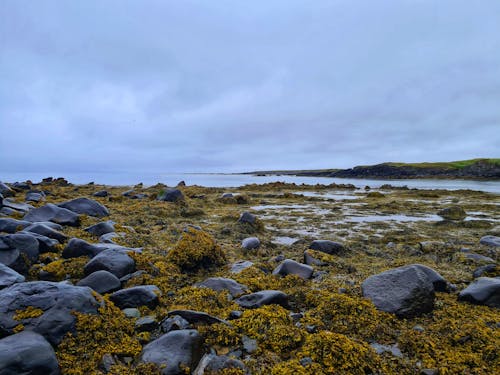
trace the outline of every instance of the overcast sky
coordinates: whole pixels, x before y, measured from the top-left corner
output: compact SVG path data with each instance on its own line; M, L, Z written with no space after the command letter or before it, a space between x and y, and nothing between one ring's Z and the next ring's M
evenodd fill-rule
M388 161L443 161L482 157L500 157L500 0L441 0L219 1L138 1L48 1L0 0L0 172L44 172L61 175L69 171L97 172L110 171L231 171L344 167Z

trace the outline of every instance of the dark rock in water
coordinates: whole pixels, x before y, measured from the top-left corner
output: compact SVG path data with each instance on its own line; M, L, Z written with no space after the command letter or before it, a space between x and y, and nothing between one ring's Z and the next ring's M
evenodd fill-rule
M22 323L27 331L34 331L42 335L53 345L58 345L67 332L75 332L75 326L76 318L72 312L91 314L98 314L99 304L94 297L90 288L73 286L63 283L58 283L43 281L27 282L13 285L0 291L0 333L7 335L13 334L16 326ZM40 309L40 315L33 318L15 320L16 311L28 308Z
M21 233L14 233L16 234L11 234L0 237L0 263L4 264L18 272L23 274L27 274L32 264L38 261L39 253L39 242L35 237L29 234Z
M452 206L443 209L437 212L437 214L446 220L461 220L465 219L467 215L463 208L459 206Z
M484 305L492 307L500 308L500 278L480 277L472 282L468 287L460 292L458 299L461 301L465 301L470 302L476 304Z
M63 243L67 240L67 236L60 232L51 228L51 227L41 223L34 223L23 229L24 232L29 232L34 233L50 238L57 240L59 243Z
M121 287L121 282L116 276L109 272L104 270L101 270L94 272L79 281L76 285L79 286L86 286L91 288L95 291L101 294L110 293L120 289Z
M35 208L31 205L24 203L19 203L9 198L6 199L4 199L2 203L4 207L7 207L15 210L22 213L26 213Z
M165 334L148 344L144 347L140 357L141 362L157 364L161 369L161 375L178 375L185 374L185 368L189 368L193 372L202 356L202 339L197 330L175 330Z
M190 326L189 322L180 316L176 315L171 316L166 318L160 323L161 331L165 333L175 330L181 330L190 328Z
M207 313L198 311L190 310L172 310L167 313L167 317L175 316L179 316L188 322L192 324L200 323L207 324L215 324L219 323L224 324L229 324L225 320L218 318Z
M154 316L146 316L140 318L136 320L135 325L135 330L138 332L150 332L154 330L158 327L158 323L155 318Z
M0 289L2 289L6 287L8 287L16 283L21 283L25 281L25 277L18 273L14 270L7 266L2 263L0 263Z
M27 227L32 224L31 222L22 220L18 220L10 218L0 218L0 232L10 233L14 233L23 229Z
M32 222L49 221L57 223L62 225L77 226L80 224L79 215L74 212L64 208L57 206L53 204L49 203L39 208L34 209L29 212L24 216L24 220Z
M108 191L105 190L101 190L96 192L93 194L93 196L98 197L107 197L109 195Z
M474 270L473 275L474 278L478 278L484 275L484 274L493 272L497 269L497 265L495 264L490 264L482 266ZM497 273L500 273L500 269L498 270L499 272Z
M99 237L103 235L108 233L115 232L114 223L113 221L109 220L108 221L102 222L88 227L84 229L86 231L94 235Z
M3 197L11 197L15 195L15 191L5 184L6 183L0 182L0 195L1 193Z
M238 220L238 222L242 223L255 224L256 222L256 216L248 212L243 212L240 216Z
M25 201L34 202L40 202L45 200L45 194L42 192L27 192L25 196Z
M54 350L44 337L34 332L24 331L2 339L0 339L0 374L5 375L59 375L60 373L58 362Z
M239 273L248 268L252 266L253 266L254 263L250 261L241 260L243 261L238 261L233 264L230 269L230 272L233 273Z
M214 354L205 354L200 361L197 368L193 373L193 375L214 374L219 373L225 369L237 369L242 371L238 373L246 375L250 375L250 370L246 367L242 361L223 355L219 356Z
M313 268L308 265L299 263L293 260L286 259L279 265L273 270L273 275L279 275L283 276L290 275L296 275L304 279L308 279L312 276L313 272Z
M159 289L154 285L144 285L123 289L118 291L111 294L110 299L113 303L121 309L137 307L142 306L146 306L153 310L159 303L159 297L161 293Z
M500 246L500 237L489 235L487 236L483 236L480 240L480 244L493 247L497 247Z
M323 252L327 254L333 255L337 255L341 254L345 252L345 249L343 245L339 243L333 241L325 240L314 240L309 247L310 249Z
M371 300L379 310L395 314L399 317L410 318L432 311L434 307L434 303L435 295L433 282L428 276L426 272L419 267L411 266L405 266L386 271L368 278L363 282L362 287L363 296Z
M119 278L135 271L135 261L125 253L127 252L114 249L106 249L91 259L84 267L84 273L87 275L99 270L105 270L110 272Z
M63 258L70 258L84 256L88 256L92 258L97 255L101 252L105 250L105 248L94 245L87 242L81 239L77 238L72 238L63 250L62 255Z
M58 204L58 206L80 214L85 214L90 216L99 217L109 216L109 212L107 208L98 202L84 197L80 197L69 201Z
M260 247L260 240L256 237L248 237L243 240L241 245L243 249L249 250L256 249Z
M248 288L246 286L239 283L232 279L219 277L212 277L214 278L209 278L200 283L195 285L199 287L204 287L212 289L216 291L220 291L227 290L234 298L242 294L246 293Z
M182 192L178 189L167 189L158 195L157 200L161 201L174 202L180 201L184 200L184 196Z
M235 300L238 305L244 308L257 308L263 306L263 305L276 304L280 305L288 309L288 296L284 293L280 291L274 290L265 290L243 296Z

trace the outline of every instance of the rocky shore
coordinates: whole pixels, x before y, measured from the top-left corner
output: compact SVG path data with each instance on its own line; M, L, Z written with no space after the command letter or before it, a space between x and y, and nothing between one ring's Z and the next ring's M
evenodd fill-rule
M397 189L387 186L382 190L358 190L348 185L299 185L279 183L228 189L180 185L119 187L90 184L74 185L65 180L48 178L40 182L0 183L0 374L277 374L500 374L500 268L498 264L500 245L500 196L483 192Z

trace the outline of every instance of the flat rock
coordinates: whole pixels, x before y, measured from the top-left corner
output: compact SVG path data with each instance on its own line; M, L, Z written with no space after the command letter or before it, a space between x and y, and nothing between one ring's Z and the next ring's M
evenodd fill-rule
M169 332L148 344L144 347L140 357L141 361L147 363L156 363L161 369L161 375L179 375L187 373L183 370L187 367L192 371L197 367L198 363L202 356L202 339L198 331L192 330L177 330Z
M113 221L109 220L108 221L102 222L88 227L84 229L87 232L99 237L103 235L108 233L115 232L114 223Z
M27 192L25 196L25 201L30 202L40 202L45 200L45 194L41 192Z
M276 304L280 305L288 309L288 296L284 293L280 291L274 290L264 290L251 294L245 295L235 300L238 305L244 308L257 308L263 306L263 305Z
M500 245L500 237L489 235L485 236L483 236L480 240L480 244L493 247L499 247Z
M313 272L313 267L305 264L299 263L293 260L286 259L276 267L273 271L273 275L278 275L282 276L291 275L296 275L304 279L308 279L312 276Z
M5 375L59 375L60 373L58 362L54 350L50 344L44 337L34 332L25 331L0 339L0 374Z
M466 288L460 292L458 299L461 301L465 301L470 302L476 304L484 305L492 307L500 308L500 278L480 277L475 280Z
M180 201L184 200L184 196L182 192L178 189L167 189L158 195L157 200L161 201L174 202Z
M243 261L238 261L231 265L230 272L233 273L237 274L250 267L253 266L254 263L250 261L242 260Z
M328 254L333 255L337 255L341 254L345 252L345 247L341 244L340 243L328 240L315 240L310 244L309 248L313 250L319 251Z
M24 203L15 202L15 201L9 198L3 200L2 205L9 208L13 209L22 213L26 213L35 208L31 205Z
M110 300L117 306L121 309L128 308L132 308L142 306L146 306L153 310L159 303L159 297L161 294L159 288L154 285L144 285L124 289L117 291L110 295Z
M14 270L7 266L2 263L0 263L0 289L2 289L6 287L8 287L16 283L21 283L25 281L25 277L20 274Z
M77 226L80 224L79 216L77 213L50 203L49 203L41 207L33 209L24 216L24 220L32 222L49 221L57 223L62 225Z
M33 223L27 227L22 230L25 232L29 232L39 234L46 237L54 239L61 243L65 242L67 240L67 236L60 232L42 223Z
M21 230L27 227L32 224L31 222L22 220L18 220L11 218L0 218L0 232L11 233L11 234Z
M396 314L398 317L411 318L433 310L435 297L434 286L426 272L419 267L411 266L405 266L386 271L368 278L363 282L362 287L363 296L371 300L378 310Z
M199 283L195 286L209 288L216 291L222 291L226 290L234 297L236 297L247 292L248 288L244 285L239 283L232 279L219 277L212 277L214 278L209 278Z
M98 314L99 304L94 297L90 288L74 286L63 283L58 283L42 281L15 284L0 291L0 336L13 334L16 326L20 324L24 324L25 330L34 331L42 335L53 345L58 345L67 332L74 332L76 319L72 312L91 314ZM29 307L41 309L41 316L17 320L14 319L17 310L24 310Z
M109 272L105 270L100 270L92 273L86 277L80 280L76 285L79 286L86 286L91 288L95 291L101 294L110 293L120 289L121 287L121 283L118 277Z
M256 237L249 237L242 240L241 247L247 250L250 250L259 248L261 243L260 244L260 240Z
M106 249L101 252L90 260L84 267L84 273L87 275L99 270L105 270L110 272L119 278L135 271L135 261L124 251L113 249Z
M69 201L58 204L59 207L65 208L76 213L81 214L85 214L90 216L99 217L109 216L109 212L107 208L98 202L84 197L80 197Z

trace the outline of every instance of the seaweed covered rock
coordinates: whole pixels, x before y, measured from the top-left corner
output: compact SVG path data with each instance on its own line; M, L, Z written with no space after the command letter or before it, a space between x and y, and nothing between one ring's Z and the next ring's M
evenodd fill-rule
M187 369L194 370L198 364L202 356L202 339L197 330L177 330L169 332L148 344L144 347L140 357L141 361L147 363L156 363L161 369L161 375L178 375L185 374Z
M286 259L272 271L274 275L286 276L287 275L296 275L304 279L308 279L312 276L313 272L313 268L309 265L305 264L302 264L290 259Z
M159 297L161 293L158 287L154 285L143 285L124 289L118 291L111 294L110 299L115 305L121 309L128 308L133 308L142 306L146 306L151 309L153 309L158 305L159 301Z
M157 200L161 201L172 202L184 201L184 196L182 192L178 189L167 189L162 192L158 195Z
M492 307L500 308L500 278L480 277L472 282L468 287L461 291L458 298L459 300Z
M3 232L12 234L25 228L32 224L31 222L23 220L18 220L11 218L0 218L0 232Z
M58 206L69 210L79 214L85 214L90 216L99 217L109 216L109 212L107 208L98 202L84 197L80 197L69 201L58 204Z
M411 318L433 310L435 295L433 282L428 276L426 272L419 267L411 265L389 270L367 278L362 284L362 288L363 296L371 300L379 310L396 314L398 317L407 318Z
M121 288L121 284L120 279L113 274L105 270L99 270L92 273L86 277L80 280L76 285L79 286L86 286L91 288L98 293L103 294L113 292Z
M337 255L341 254L345 252L345 247L341 244L340 243L328 240L316 240L311 243L309 247L310 249L318 251L323 252L330 255Z
M42 281L28 282L13 285L0 291L0 335L10 335L21 329L37 332L43 336L53 345L58 345L67 332L74 332L75 324L75 317L73 312L77 312L89 314L97 314L100 304L96 301L90 288L74 286L61 283Z
M456 221L465 219L467 215L463 208L459 206L451 206L446 208L445 208L437 212L437 214L446 220L452 220Z
M62 207L49 203L41 207L32 210L25 215L23 219L27 221L33 222L48 221L54 222L62 225L75 226L79 226L80 222L79 215L72 211Z
M84 267L84 273L87 275L99 270L104 270L109 272L119 278L135 271L135 261L124 251L113 249L106 249L101 252L90 260Z
M226 258L221 248L210 234L190 226L185 231L177 243L167 254L167 259L180 267L184 271L194 271L203 268L205 269L225 264Z
M98 237L108 233L115 232L114 223L113 221L109 220L108 221L102 222L88 227L84 229L87 232Z
M235 300L235 301L240 307L251 309L258 308L265 305L276 304L288 308L288 296L284 293L280 291L274 290L265 290L245 295Z
M56 375L60 374L58 362L54 350L44 337L34 332L27 331L18 333L0 340L0 374L5 375Z
M14 270L8 267L2 263L0 263L0 289L2 289L16 283L20 283L25 281L25 277L20 274Z
M219 277L214 277L212 278L208 278L202 282L198 283L196 286L209 288L216 291L222 291L227 290L234 298L246 292L248 288L246 286L239 283L232 279Z

